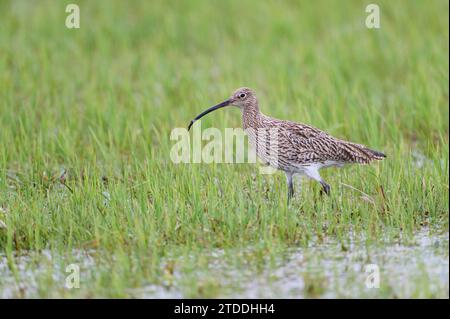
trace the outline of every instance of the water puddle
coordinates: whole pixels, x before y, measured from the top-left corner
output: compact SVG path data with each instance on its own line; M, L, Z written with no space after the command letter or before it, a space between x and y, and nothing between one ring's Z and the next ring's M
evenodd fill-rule
M41 294L40 289L46 289L45 281L51 280L53 282L61 283L61 287L64 289L64 284L69 273L68 265L75 264L81 269L92 271L95 269L96 265L94 258L92 257L93 251L72 250L70 254L70 258L56 255L47 249L40 252L29 252L23 251L21 254L14 257L14 271L10 266L7 258L4 254L0 254L0 299L13 298L29 298L40 297Z
M367 245L362 241L354 240L344 244L331 240L324 243L303 248L290 248L265 256L263 250L251 247L243 249L221 249L184 256L165 257L161 265L162 269L171 268L170 274L156 283L143 284L142 287L125 289L125 296L136 298L183 298L198 297L249 298L431 298L449 298L449 233L431 234L429 230L424 230L415 234L409 244L373 244ZM16 272L10 269L6 256L0 254L0 298L35 297L48 296L40 291L45 288L45 277L61 284L63 290L66 276L64 257L54 256L49 250L38 253L23 254L15 257ZM105 261L100 266L94 252L76 250L72 252L70 259L75 261L83 270L94 274L105 270ZM83 283L85 291L89 291L89 282ZM89 297L96 297L94 286Z
M395 244L366 246L363 242L351 242L347 247L339 243L331 241L321 245L316 245L306 248L295 248L289 249L273 261L260 262L250 261L236 264L232 259L242 259L242 255L252 256L252 249L227 252L220 250L212 252L208 259L208 265L205 269L194 271L185 278L186 273L181 271L174 273L174 283L165 288L158 286L151 286L130 290L130 294L139 298L166 298L195 297L209 286L213 296L228 298L404 298L427 298L432 297L449 298L449 234L430 235L428 231L417 232L410 245ZM379 284L374 279L377 272ZM186 287L190 283L194 283L194 287Z

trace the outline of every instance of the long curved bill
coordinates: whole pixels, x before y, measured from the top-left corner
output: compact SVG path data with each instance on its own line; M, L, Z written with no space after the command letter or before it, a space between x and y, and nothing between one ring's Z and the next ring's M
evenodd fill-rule
M188 132L194 123L196 121L201 118L207 114L216 110L223 107L230 105L231 100L226 100L226 101L211 107L198 115L192 120L191 121L188 127Z

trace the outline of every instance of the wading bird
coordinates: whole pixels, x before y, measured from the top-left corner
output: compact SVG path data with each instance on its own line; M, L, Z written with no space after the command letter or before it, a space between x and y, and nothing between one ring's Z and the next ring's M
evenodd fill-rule
M240 108L242 115L243 127L249 139L249 143L261 160L272 167L285 172L288 186L288 202L294 193L293 184L293 174L304 175L320 183L325 193L330 195L330 187L320 176L319 169L329 167L341 167L346 164L354 163L367 164L374 160L381 160L387 156L380 152L370 149L365 146L335 138L320 130L311 126L290 121L276 119L265 115L260 112L257 98L252 90L244 87L236 90L229 99L206 110L195 117L190 123L188 129L190 129L193 123L208 113L227 106L236 106Z

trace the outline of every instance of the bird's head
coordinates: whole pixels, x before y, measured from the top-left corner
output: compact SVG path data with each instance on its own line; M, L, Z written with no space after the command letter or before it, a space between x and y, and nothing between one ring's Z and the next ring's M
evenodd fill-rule
M209 108L195 117L190 123L188 127L188 131L190 129L194 122L209 113L223 107L228 106L236 106L243 110L253 106L257 106L257 101L256 97L254 93L251 89L246 87L242 87L234 91L230 98L216 105Z
M254 93L251 89L246 87L242 87L242 88L237 89L232 95L229 100L230 101L230 105L233 105L238 107L243 108L253 105L256 103L256 97Z

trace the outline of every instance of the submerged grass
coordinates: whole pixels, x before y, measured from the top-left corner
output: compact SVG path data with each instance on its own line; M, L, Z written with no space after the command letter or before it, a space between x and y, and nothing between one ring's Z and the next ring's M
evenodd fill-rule
M33 252L50 251L60 259L49 262L45 272L36 275L37 282L18 290L17 296L65 297L132 296L128 290L146 285L168 285L161 279L171 275L170 266L160 267L167 256L198 256L189 260L183 269L205 269L204 251L255 247L257 264L264 264L290 247L307 247L314 240L317 246L328 237L346 244L351 234L363 237L368 243L405 241L424 225L448 233L448 2L380 1L382 29L368 29L365 26L365 1L181 1L175 2L78 1L81 9L81 29L69 30L65 26L65 4L43 1L0 1L0 258L4 258L16 284L23 283L24 273L16 259ZM264 113L285 119L308 123L330 132L332 135L365 144L385 152L387 159L373 166L354 166L342 170L327 169L322 176L333 187L331 198L320 198L315 183L304 182L301 190L297 186L296 199L288 208L284 175L260 175L254 164L176 164L170 162L170 133L174 127L185 127L197 112L226 98L235 87L248 86L256 90ZM64 283L54 272L76 259L73 252L89 252L96 264L88 280L85 276L82 289L65 290ZM202 119L203 127L240 127L240 116L237 110L227 110ZM184 294L190 296L221 296L220 284L205 275L202 286ZM327 295L320 283L312 285L311 297ZM448 296L448 288L419 297ZM377 297L396 297L389 289L381 289ZM184 279L188 286L199 287L196 276ZM425 274L416 281L418 288L428 286ZM8 279L0 278L0 290L8 288ZM29 263L29 272L38 268ZM241 260L239 255L224 257Z

